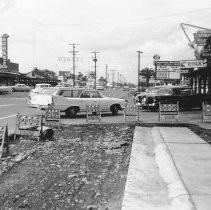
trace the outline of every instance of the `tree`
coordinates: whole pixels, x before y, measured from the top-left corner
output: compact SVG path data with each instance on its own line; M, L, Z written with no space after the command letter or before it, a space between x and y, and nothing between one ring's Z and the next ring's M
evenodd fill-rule
M51 71L47 69L41 70L36 67L33 69L32 75L33 74L34 75L38 75L46 79L57 79L57 78L54 71Z
M143 69L142 69L139 74L142 76L146 79L146 85L148 88L149 84L149 80L150 78L155 76L155 73L153 69L147 67Z

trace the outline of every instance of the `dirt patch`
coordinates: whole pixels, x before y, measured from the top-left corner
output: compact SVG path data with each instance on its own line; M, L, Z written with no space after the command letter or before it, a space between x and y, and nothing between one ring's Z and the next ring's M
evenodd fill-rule
M36 150L15 167L2 175L0 183L0 203L1 209L78 209L121 209L121 206L124 190L128 168L133 135L134 126L125 124L119 125L95 125L73 126L62 128L61 132L55 137L56 141L42 142L21 140L13 146L13 155L10 159L6 158L3 162L9 162L16 158L16 149L17 153Z

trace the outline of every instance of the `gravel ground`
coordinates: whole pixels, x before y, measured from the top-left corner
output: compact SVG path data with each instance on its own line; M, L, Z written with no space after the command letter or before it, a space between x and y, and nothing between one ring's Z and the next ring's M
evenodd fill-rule
M11 152L13 155L4 159L1 165L0 170L1 177L0 182L0 209L72 209L76 210L85 209L121 209L121 205L124 191L129 162L134 126L121 124L119 125L94 125L72 126L62 129L55 137L55 141L41 142L32 140L22 139L16 142L11 145ZM9 171L10 166L13 166Z

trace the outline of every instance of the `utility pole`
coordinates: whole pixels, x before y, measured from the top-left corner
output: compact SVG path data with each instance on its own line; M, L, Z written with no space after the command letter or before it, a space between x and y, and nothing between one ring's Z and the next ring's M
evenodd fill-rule
M138 51L137 50L138 54L138 92L139 90L140 83L139 79L140 65L140 54L144 52Z
M114 86L114 72L117 70L111 70L112 74L112 86Z
M106 87L107 89L108 77L108 65L106 65Z
M74 44L76 43L70 44L68 44L73 46L73 50L68 52L72 53L73 57L73 87L75 87L75 77L76 79L75 69L76 65L75 67L75 56L78 51L75 51L75 46L80 44Z
M96 70L97 66L96 67L97 60L97 56L96 58L97 53L100 53L98 52L92 52L94 55L94 59L93 60L95 64L94 69L95 67L95 80L94 89L96 89L97 73L96 71L98 70Z

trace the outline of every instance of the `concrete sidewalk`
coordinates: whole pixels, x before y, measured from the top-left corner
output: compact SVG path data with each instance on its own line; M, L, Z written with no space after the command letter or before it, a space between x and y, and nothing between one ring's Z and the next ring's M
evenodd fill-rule
M161 209L163 210L168 209L193 210L191 209L206 210L210 209L211 203L211 146L187 128L181 127L157 127L151 128L141 127L137 126L134 135L134 140L132 148L129 168L122 207L123 210L144 209L148 210Z

